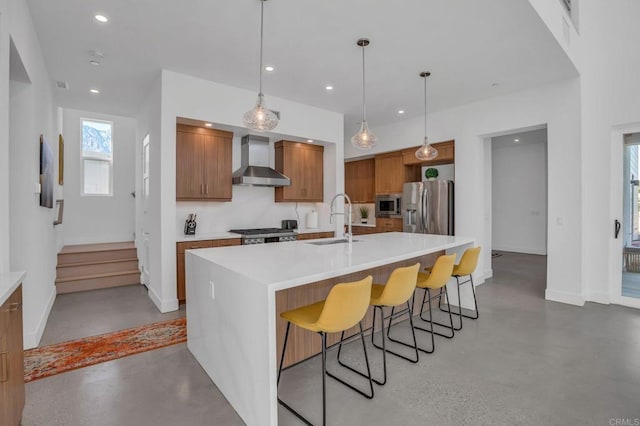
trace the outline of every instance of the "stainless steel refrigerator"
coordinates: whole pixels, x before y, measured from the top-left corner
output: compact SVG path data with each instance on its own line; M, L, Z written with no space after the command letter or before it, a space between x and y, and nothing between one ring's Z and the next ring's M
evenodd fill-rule
M449 235L454 235L454 182L447 180L435 180L422 182L405 183L403 189L402 206L401 210L403 217L403 232Z

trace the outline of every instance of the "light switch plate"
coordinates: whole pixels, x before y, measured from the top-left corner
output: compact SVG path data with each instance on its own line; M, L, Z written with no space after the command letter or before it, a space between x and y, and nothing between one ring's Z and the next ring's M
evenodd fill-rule
M41 184L39 183L35 183L34 186L34 193L37 194L41 194Z
M209 282L210 286L210 296L213 301L214 299L214 294L215 296L214 287L214 282L212 281Z

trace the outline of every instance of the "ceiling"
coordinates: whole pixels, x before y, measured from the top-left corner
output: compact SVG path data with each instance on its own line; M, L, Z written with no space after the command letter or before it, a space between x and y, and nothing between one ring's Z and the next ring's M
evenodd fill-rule
M361 120L361 53L355 42L361 36L369 37L372 43L367 49L367 117L372 127L423 114L423 81L417 74L424 69L433 72L428 81L428 102L430 112L543 84L575 75L576 71L527 0L404 0L399 2L360 0L270 0L265 5L265 63L276 66L275 72L264 75L265 97L277 96L346 114L346 126ZM239 87L258 90L259 0L189 0L175 1L143 0L28 0L58 102L61 106L134 117L162 68ZM89 64L91 50L100 50L104 56L99 67ZM109 22L101 25L93 17L97 12L108 16ZM68 81L69 90L54 88L56 80ZM92 86L101 90L99 96L88 93ZM323 88L331 83L336 89L330 94ZM399 108L407 112L403 115L396 114Z

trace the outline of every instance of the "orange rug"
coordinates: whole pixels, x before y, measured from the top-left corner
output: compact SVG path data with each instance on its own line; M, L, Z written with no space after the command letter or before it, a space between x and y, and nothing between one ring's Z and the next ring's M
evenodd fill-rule
M28 382L84 367L176 344L186 342L186 318L171 320L74 340L24 351L25 376L24 380Z

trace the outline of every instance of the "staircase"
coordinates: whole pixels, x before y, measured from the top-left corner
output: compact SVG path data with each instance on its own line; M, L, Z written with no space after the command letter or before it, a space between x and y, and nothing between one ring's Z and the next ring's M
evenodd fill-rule
M116 243L108 243L65 246L58 255L56 285L58 294L75 292L105 288L135 284L140 283L140 272L138 268L137 253L133 242L120 242Z

